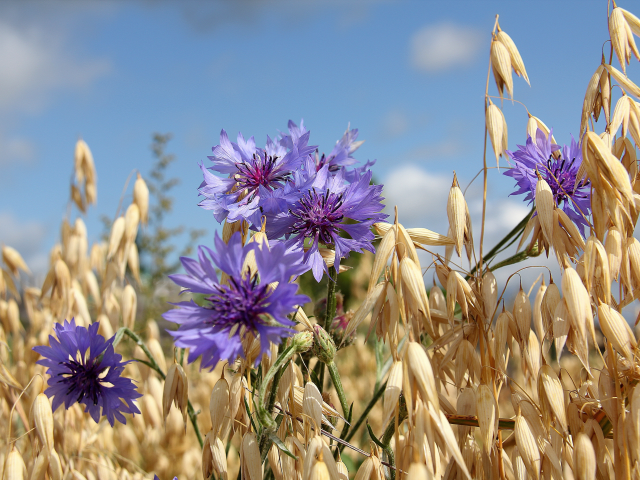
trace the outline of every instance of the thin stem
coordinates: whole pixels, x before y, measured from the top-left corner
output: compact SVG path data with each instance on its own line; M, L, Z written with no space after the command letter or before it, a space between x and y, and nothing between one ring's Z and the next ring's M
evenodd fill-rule
M282 374L281 370L295 354L297 350L295 345L291 345L282 351L275 362L268 371L261 382L258 394L257 410L258 418L265 429L271 431L275 431L276 425L275 421L271 417L273 406L275 403L275 393ZM267 387L272 378L274 379L268 405L266 408L264 401L266 393ZM261 445L263 443L261 439Z
M341 382L340 376L335 362L331 361L327 365L333 383L339 398L344 417L347 419L349 412L349 408L343 386ZM347 434L349 429L349 423L345 421L345 425L342 432L341 437Z
M483 255L483 246L485 230L486 205L487 195L487 180L488 174L487 163L486 158L488 129L485 121L483 157L483 199L482 212L481 233L479 247L479 254L480 258L478 270L482 273ZM491 58L489 64L486 83L484 105L485 116L486 114L487 108L489 84L491 71ZM493 36L498 25L498 15L496 15L495 21L492 33L492 42L494 41Z
M541 251L535 245L532 249L524 251L517 253L510 257L492 266L492 271L494 271L505 266L512 265L523 261L528 258L532 257L536 257L540 255Z
M333 266L328 269L329 275L327 289L327 300L324 329L329 333L331 325L336 314L336 292L337 272L334 266Z
M124 335L126 335L136 342L136 343L143 351L148 358L150 362L143 362L159 374L163 381L166 379L166 375L159 366L149 349L139 336L127 327L122 327L117 331L113 344L113 348L120 342ZM201 448L203 448L204 442L197 423L197 415L192 405L190 400L188 400L187 412L194 429L197 438Z
M533 207L529 213L501 240L485 255L482 259L484 263L488 263L492 258L498 254L500 249L508 242L519 234L525 229L528 222L535 211L535 207ZM474 275L479 266L480 265L476 265L466 277L467 280Z
M379 389L375 392L373 397L357 421L351 428L350 432L344 440L348 443L353 437L366 418L369 413L373 408L377 402L382 396L386 388L387 382L383 383ZM344 446L340 450L344 450Z

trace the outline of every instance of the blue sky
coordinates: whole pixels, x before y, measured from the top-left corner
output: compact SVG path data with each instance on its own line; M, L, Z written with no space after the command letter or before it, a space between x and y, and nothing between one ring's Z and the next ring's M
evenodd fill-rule
M311 143L328 153L350 123L366 142L356 155L359 160L377 159L374 175L385 184L389 204L399 204L401 219L407 226L422 226L446 233L446 197L454 169L464 187L482 166L484 116L483 103L491 31L496 13L500 14L500 25L519 46L532 86L514 76L515 97L552 128L559 143L567 143L578 132L582 102L589 79L598 65L603 42L607 39L606 1L460 1L456 2L408 1L182 1L130 1L2 2L0 12L0 241L18 247L34 270L46 269L48 250L57 239L59 224L67 209L74 143L80 135L92 149L98 174L98 203L85 217L92 240L101 233L100 214L114 216L126 177L135 169L147 174L153 161L149 147L153 131L174 133L168 150L178 156L171 172L182 181L175 191L175 214L167 221L207 229L207 242L217 227L210 213L197 208L198 163L206 159L224 127L233 138L239 131L256 137L258 145L286 128L288 119L303 120L311 132ZM492 170L488 238L491 242L518 222L527 209L517 198L506 198L513 186L511 180ZM509 149L525 141L526 110L505 100L503 108L509 128ZM479 212L479 188L470 188L468 199L472 213ZM638 62L628 70L632 79ZM489 93L497 94L492 79ZM473 225L479 237L480 224Z

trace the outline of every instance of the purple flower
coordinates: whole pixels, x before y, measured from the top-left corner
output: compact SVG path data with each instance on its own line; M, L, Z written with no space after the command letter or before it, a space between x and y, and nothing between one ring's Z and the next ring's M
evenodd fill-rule
M190 349L188 361L193 362L197 357L202 356L201 367L213 369L220 360L234 361L239 357L245 357L241 341L247 333L260 337L261 352L256 361L270 352L270 343L280 344L281 339L295 333L290 327L295 324L286 316L296 311L296 307L310 301L306 295L296 295L298 285L289 282L305 271L306 267L301 263L302 251L287 251L284 244L269 246L253 243L243 246L240 233L235 233L226 245L217 234L215 240L216 252L204 246L199 247L197 260L184 257L180 259L187 274L170 275L171 279L178 285L193 293L205 295L206 305L201 306L192 301L176 303L179 308L168 311L163 315L166 320L179 324L178 330L169 332L175 339L176 346ZM258 272L243 269L246 257L250 252L254 253ZM216 272L216 268L227 274L230 280L224 285L219 282ZM278 282L274 288L268 284Z
M310 247L305 251L304 261L313 271L314 277L319 281L327 268L318 249L319 243L335 249L335 269L339 268L340 259L348 257L351 251L362 253L363 249L375 252L372 243L374 236L370 229L373 224L387 218L386 214L380 213L383 208L381 193L382 185L370 185L372 175L370 171L358 174L352 183L348 184L345 180L345 170L341 169L334 175L330 174L328 164L315 173L315 164L308 158L304 169L295 173L293 182L287 184L281 192L265 196L265 213L267 217L266 229L269 239L277 239L284 236L287 247ZM286 208L282 208L282 202L286 202Z
M232 222L245 219L254 226L259 226L261 214L260 205L260 190L272 191L282 187L284 183L300 165L303 159L315 150L315 146L308 146L309 134L301 123L300 129L293 122L289 122L290 135L283 139L272 141L268 136L265 148L257 148L253 136L246 141L241 133L237 136L237 144L230 141L225 130L220 133L220 145L213 147L213 156L208 157L213 161L213 166L209 168L201 167L205 179L198 190L204 198L198 205L211 211L218 222L225 220ZM228 177L217 177L211 172L217 172Z
M109 422L113 427L115 418L122 423L127 423L123 413L140 413L133 400L142 396L136 390L134 383L128 378L121 376L127 362L122 362L122 355L114 353L113 338L107 340L98 333L99 322L91 324L88 329L81 326L76 326L74 318L70 323L66 321L62 324L56 324L54 328L57 338L49 336L50 346L37 346L32 349L45 358L36 362L48 368L47 373L50 377L46 394L53 399L52 407L54 411L64 402L66 410L75 402L84 404L94 421L98 422L101 414L107 417Z
M564 211L572 220L584 236L584 228L589 223L583 218L590 214L590 183L588 179L578 180L577 176L582 160L581 146L572 137L571 144L562 148L557 145L551 143L551 132L548 137L538 128L535 141L530 135L525 146L518 145L518 150L514 152L506 151L514 163L512 168L503 173L516 180L518 189L510 195L527 194L524 200L534 201L538 178L537 173L548 183L553 193L556 205ZM552 155L561 149L561 154L556 158Z

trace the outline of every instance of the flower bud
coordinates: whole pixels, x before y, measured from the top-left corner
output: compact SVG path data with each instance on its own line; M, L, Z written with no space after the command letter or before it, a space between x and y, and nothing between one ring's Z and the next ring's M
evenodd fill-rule
M304 331L294 335L291 340L292 344L295 348L298 353L302 353L308 351L313 345L313 335L309 331Z
M326 332L323 328L315 324L313 334L314 338L313 351L314 355L322 362L326 364L331 363L336 353L336 347L331 335Z

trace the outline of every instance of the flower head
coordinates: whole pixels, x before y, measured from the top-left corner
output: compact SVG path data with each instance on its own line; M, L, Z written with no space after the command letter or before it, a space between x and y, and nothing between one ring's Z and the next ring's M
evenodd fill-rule
M300 166L302 159L314 151L316 147L308 146L309 134L302 125L303 132L290 121L290 133L286 141L282 139L273 141L268 137L265 149L256 147L254 137L245 140L241 132L237 138L237 144L230 141L225 130L220 133L220 145L213 147L213 156L208 157L214 164L209 168L201 167L204 179L198 191L204 198L199 205L205 209L211 210L218 222L244 220L255 226L260 225L260 189L271 191L282 187L285 181L289 179L292 172ZM219 177L211 172L218 172L228 177Z
M297 172L294 176L294 180L285 187L273 208L269 200L265 201L266 224L267 236L271 239L277 239L284 236L287 247L307 248L305 254L304 261L313 271L315 279L319 281L327 268L319 251L320 243L335 249L334 267L338 269L341 258L347 257L352 250L360 253L364 250L375 252L371 242L375 238L370 228L373 224L384 219L388 216L382 213L382 185L370 185L372 175L370 171L358 174L352 183L348 184L345 180L345 172L343 168L334 175L330 175L328 164L315 173L315 167L311 160L307 159L305 169ZM281 203L286 203L286 208L282 207Z
M164 313L164 318L180 325L177 331L169 332L174 336L176 346L190 348L189 363L202 355L201 367L213 369L220 360L234 361L239 357L246 357L242 345L243 338L249 334L260 337L261 356L270 352L270 343L280 344L281 339L295 333L290 327L295 324L286 317L299 306L309 301L308 296L295 294L299 286L289 281L305 271L306 267L301 264L302 251L287 251L282 243L270 247L265 244L250 243L243 247L240 233L235 233L226 245L217 235L215 239L216 251L200 245L197 260L184 257L180 259L187 274L170 275L172 281L191 292L205 295L206 304L202 306L192 301L176 303L179 308ZM227 274L230 280L224 285L219 282L215 268ZM252 252L257 271L246 268L248 255ZM276 287L270 286L274 282L278 282Z
M115 418L122 423L127 423L122 413L140 413L133 400L142 396L136 390L134 383L128 378L121 376L127 362L122 362L122 356L114 352L113 337L108 340L98 333L99 323L93 323L87 328L76 325L73 318L70 323L66 321L62 324L56 324L54 328L57 338L49 336L50 346L37 346L32 349L44 357L36 363L49 367L47 373L50 377L46 394L53 399L52 409L56 410L63 402L67 410L75 401L84 404L94 421L98 422L101 414L107 417L109 422L113 427Z
M538 129L535 140L529 136L525 146L518 145L518 150L514 152L506 151L513 161L513 168L507 170L504 174L516 180L518 188L512 195L527 194L525 200L534 201L538 178L538 174L547 181L553 193L555 201L557 207L562 209L572 220L584 235L584 227L588 225L584 217L590 214L590 184L588 179L580 180L576 177L582 161L581 146L572 138L570 145L561 148L557 145L551 143L551 133L547 137L542 130ZM559 149L562 154L553 156Z

